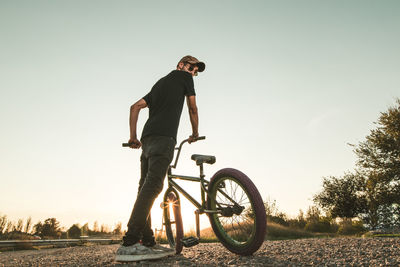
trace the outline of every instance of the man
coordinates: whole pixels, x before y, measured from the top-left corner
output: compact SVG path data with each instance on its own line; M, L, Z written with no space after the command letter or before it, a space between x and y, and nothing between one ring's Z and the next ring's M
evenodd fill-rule
M116 260L123 261L136 261L161 258L175 253L175 251L156 244L151 226L150 211L154 201L162 190L165 175L173 157L179 123L185 97L187 103L192 129L192 134L189 138L189 143L194 142L198 135L198 116L193 79L198 73L204 71L206 64L191 56L185 56L177 63L177 68L161 79L156 83L148 94L131 106L130 113L130 136L129 143L131 148L137 149L142 147L141 162L141 175L138 194L128 224L128 229L123 239L123 243L117 251ZM149 117L143 129L140 142L137 138L136 126L140 110L149 107Z

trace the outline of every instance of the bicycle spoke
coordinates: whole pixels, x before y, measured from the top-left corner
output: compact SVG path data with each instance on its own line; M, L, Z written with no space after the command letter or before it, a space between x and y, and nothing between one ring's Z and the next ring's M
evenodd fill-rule
M241 198L240 199L239 203L242 204L242 201L245 194L246 193L242 190Z
M217 187L219 188L216 193L217 206L222 208L223 207L228 208L237 205L244 207L244 209L240 215L233 214L232 216L224 216L220 214L216 215L216 217L220 223L221 226L225 231L230 238L236 242L246 242L247 238L252 235L254 222L254 219L250 217L252 213L252 204L247 194L239 184L233 180L229 179L224 180L220 181L225 183L225 187Z

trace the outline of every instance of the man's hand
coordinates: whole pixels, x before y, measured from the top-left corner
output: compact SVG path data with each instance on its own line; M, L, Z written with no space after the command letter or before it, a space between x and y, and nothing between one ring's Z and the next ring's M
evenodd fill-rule
M140 141L138 139L134 138L135 139L130 139L128 142L130 145L131 143L130 148L139 149L142 145Z
M188 143L191 144L192 142L196 142L197 140L195 139L199 137L199 134L193 134L189 136Z

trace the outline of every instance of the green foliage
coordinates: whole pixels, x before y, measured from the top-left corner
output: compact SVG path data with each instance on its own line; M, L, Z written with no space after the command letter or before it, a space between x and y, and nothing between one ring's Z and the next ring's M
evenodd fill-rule
M315 236L314 234L304 230L295 228L288 227L277 223L272 222L268 222L266 239L272 240L283 239L295 239L300 238L311 237Z
M314 202L332 215L332 217L349 218L359 217L369 229L400 227L400 131L400 99L397 99L395 106L389 108L386 112L382 112L377 122L377 127L370 132L365 141L361 142L355 147L354 151L358 158L355 171L352 173L347 173L342 177L329 177L323 179L323 190L318 194L314 196ZM350 226L343 226L340 231L345 232L352 229Z
M338 178L332 176L327 178L323 178L323 187L322 191L313 198L314 202L331 214L333 218L339 217L342 218L352 218L356 216L363 210L365 201L358 196L362 190L362 182L358 178L356 174L347 173L342 177Z
M307 221L305 220L303 211L300 209L297 217L293 219L288 219L287 221L288 225L290 228L299 229L304 229L307 223Z
M350 222L346 221L342 222L339 227L338 232L338 234L343 235L359 235L365 232L366 232L366 230L364 226L362 221L357 221L351 221Z
M299 215L295 218L289 219L287 215L279 211L275 200L271 200L268 198L264 204L267 216L267 235L270 239L293 238L308 237L313 236L313 232L324 233L333 233L337 231L337 225L335 224L330 216L322 216L320 210L315 206L309 207L305 216L302 210L299 211Z
M330 222L325 220L321 220L319 221L315 221L307 222L306 226L305 226L304 230L311 232L326 233L330 233L334 232Z
M279 211L276 201L277 200L271 200L270 198L266 198L268 199L264 202L264 206L266 211L267 218L267 221L276 223L287 226L289 225L287 217L284 213Z
M378 174L380 180L388 182L400 180L400 102L400 98L395 101L397 105L389 108L386 112L381 113L377 123L378 127L372 130L364 142L361 142L355 150L355 152L358 157L357 165L363 169L372 171Z
M371 229L390 227L398 227L398 218L399 214L396 210L400 204L400 99L397 99L395 106L389 108L387 111L382 113L377 122L378 127L372 130L364 142L362 142L356 147L355 152L358 158L357 165L363 178L365 193L363 196L366 204L361 216Z
M329 216L323 216L321 215L321 211L315 206L311 206L307 211L305 220L306 222L304 229L304 230L312 232L321 233L332 233L336 231L336 226L333 222L332 218Z

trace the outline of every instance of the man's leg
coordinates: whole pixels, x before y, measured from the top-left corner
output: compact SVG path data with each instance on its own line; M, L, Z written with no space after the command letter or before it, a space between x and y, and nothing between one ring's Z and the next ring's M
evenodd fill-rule
M155 244L154 232L151 228L151 212L150 212L147 218L147 219L146 223L142 232L142 242L144 245L151 246ZM139 193L142 188L146 178L148 170L148 162L147 158L143 155L141 158L141 179L139 183L139 188L138 195Z
M128 246L138 242L140 240L142 233L146 233L146 238L154 235L151 229L150 220L147 221L152 206L155 199L162 190L164 178L169 165L172 160L174 150L175 142L173 139L166 137L148 137L148 146L143 145L143 152L147 159L148 169L144 182L139 192L128 224L128 230L124 238L124 246Z
M148 160L145 155L145 149L146 145L143 141L143 151L140 158L141 164L141 178L140 178L137 196L138 199L138 197L141 189L144 183L148 170ZM129 245L136 243L142 238L142 234L140 233L135 236L129 228L129 222L128 224L128 230L124 237L123 236L124 245L128 246ZM133 209L132 212L133 214Z

